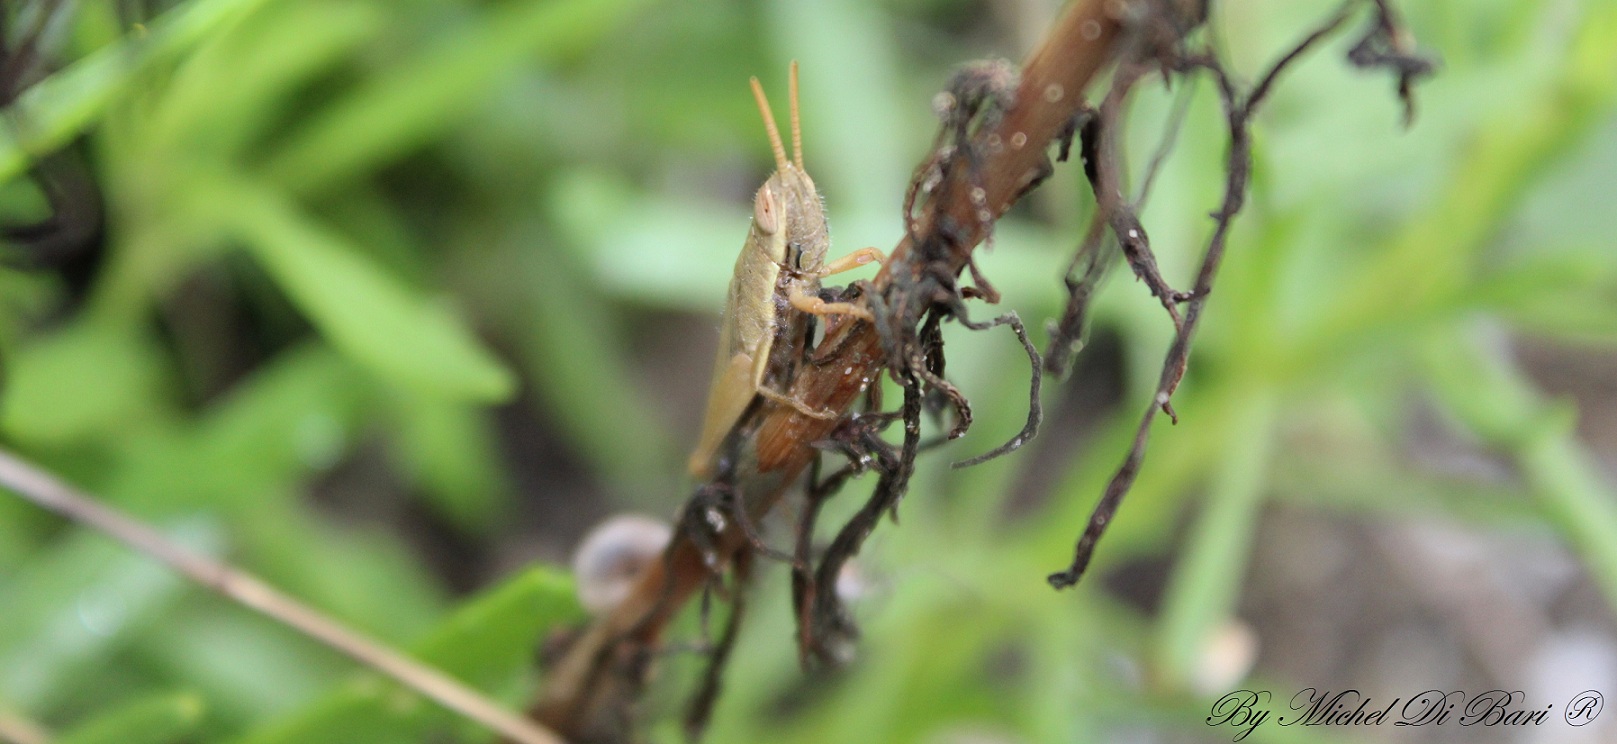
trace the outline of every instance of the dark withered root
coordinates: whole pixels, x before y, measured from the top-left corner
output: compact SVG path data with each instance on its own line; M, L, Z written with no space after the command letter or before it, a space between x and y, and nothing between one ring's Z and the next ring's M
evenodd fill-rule
M985 322L972 321L964 304L967 298L999 299L997 294L974 262L967 262L977 286L961 289L952 266L956 252L962 249L964 231L945 219L933 224L932 235L916 233L914 215L958 181L949 177L951 168L967 168L965 182L983 234L989 237L996 215L989 210L977 170L982 160L978 134L996 124L1001 113L1012 104L1017 82L1016 70L1004 61L968 65L933 102L942 124L931 155L915 173L902 212L915 250L917 271L896 276L884 292L867 292L890 376L904 389L904 402L898 413L904 425L903 444L896 452L877 436L879 428L869 427L841 447L856 463L871 462L880 479L866 504L842 527L812 572L801 568L794 576L794 598L799 624L801 658L834 664L846 659L859 631L836 593L836 577L862 546L884 514L895 517L922 446L920 435L922 414L929 398L942 399L955 413L955 423L945 437L952 440L965 434L974 419L967 395L944 377L945 361L941 322L949 318L972 330L985 330L1001 325L1011 325L1029 358L1032 375L1029 416L1023 429L1008 442L984 454L955 464L956 468L979 463L1014 451L1035 436L1041 417L1039 398L1043 364L1020 319L1012 312ZM798 561L807 562L819 506L840 480L814 486L800 522ZM917 328L903 319L918 316L924 318Z
M1329 17L1276 60L1248 91L1236 84L1215 49L1188 50L1181 44L1146 46L1123 60L1099 115L1094 144L1085 141L1086 153L1092 148L1095 161L1090 180L1098 207L1095 221L1078 250L1066 280L1070 298L1060 321L1054 325L1047 368L1059 372L1080 342L1087 305L1104 271L1103 224L1135 273L1163 303L1176 329L1151 401L1139 423L1130 450L1108 484L1076 544L1073 559L1067 568L1047 578L1056 589L1075 585L1089 566L1096 546L1135 479L1142 464L1150 426L1159 409L1176 420L1170 401L1186 371L1191 342L1211 292L1231 224L1243 206L1251 168L1251 120L1282 73L1314 46L1343 26L1362 5L1372 7L1371 27L1347 55L1354 66L1384 68L1396 74L1407 121L1413 116L1412 82L1434 70L1433 62L1415 55L1410 35L1399 23L1387 0L1347 0ZM1123 198L1117 175L1123 171L1118 113L1129 90L1150 69L1161 69L1164 75L1208 74L1216 83L1225 113L1225 126L1230 137L1223 202L1212 216L1215 222L1193 288L1187 292L1173 290L1159 275L1134 205ZM1078 265L1083 264L1082 276L1075 276ZM1186 304L1182 317L1176 306Z
M865 438L862 446L868 448L858 460L872 459L880 477L871 496L856 514L840 528L810 577L803 578L797 600L800 629L800 653L803 659L838 664L849 660L852 642L858 638L858 629L846 607L836 593L837 580L844 566L854 557L884 515L894 515L907 487L919 448L922 409L920 383L911 377L904 384L904 402L900 412L904 428L903 443L895 454L890 446L876 437ZM812 501L815 507L831 494L830 489L818 488ZM811 537L812 524L800 535L800 552Z

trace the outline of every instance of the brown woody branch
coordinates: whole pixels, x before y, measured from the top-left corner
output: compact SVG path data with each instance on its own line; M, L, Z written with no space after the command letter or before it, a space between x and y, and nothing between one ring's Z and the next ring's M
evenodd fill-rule
M945 266L951 280L967 267L972 251L998 217L1049 172L1049 144L1071 132L1071 124L1084 105L1083 91L1115 54L1128 13L1140 4L1108 0L1079 0L1071 4L1022 67L1014 97L1000 115L973 135L975 162L945 169L945 177L871 285L870 297L888 334L914 329L937 300L926 293L937 284L927 274ZM670 618L708 582L716 564L729 563L751 544L733 519L709 538L681 526L663 560L646 571L632 594L607 616L598 619L549 672L534 713L540 720L578 742L623 740L650 656ZM791 407L765 401L737 427L738 450L725 477L754 523L761 519L801 477L820 452L814 445L830 437L840 422L807 417ZM802 366L792 382L791 394L812 409L849 410L887 367L889 359L875 324L832 320L819 347L826 355Z
M958 76L943 101L944 128L905 198L906 234L877 278L861 288L876 322L832 322L823 341L790 379L791 396L814 408L846 412L884 370L904 387L902 449L896 450L877 435L895 414L849 414L836 421L807 417L792 408L764 401L730 435L734 447L718 478L699 489L663 562L649 570L630 599L595 624L549 677L536 715L579 741L623 740L651 651L672 614L724 567L751 556L760 545L748 527L769 512L828 442L854 456L854 463L823 484L812 484L800 522L792 579L804 657L836 660L835 642L854 633L832 589L837 573L886 513L895 515L918 452L922 389L940 394L957 412L952 438L970 424L970 408L963 395L942 377L943 357L937 323L949 317L972 329L1012 324L1037 367L1038 359L1014 313L980 324L966 318L964 297L997 298L970 260L975 246L989 236L993 222L1051 171L1046 149L1060 140L1064 157L1077 125L1082 124L1085 171L1096 194L1097 214L1068 274L1069 304L1053 334L1048 369L1058 371L1080 339L1089 299L1111 257L1107 231L1135 273L1162 303L1176 329L1155 393L1124 462L1115 473L1076 546L1072 565L1048 579L1058 588L1076 583L1143 461L1146 437L1158 409L1174 418L1170 400L1185 372L1190 345L1206 306L1233 219L1243 206L1251 165L1250 121L1281 73L1366 4L1375 10L1372 26L1347 55L1353 65L1394 71L1409 119L1413 112L1412 83L1434 67L1418 54L1387 0L1345 0L1338 11L1278 59L1248 91L1235 83L1214 51L1187 55L1180 41L1208 14L1207 0L1077 0L1016 75L1006 65L977 65ZM1198 70L1212 75L1224 106L1230 140L1225 191L1192 290L1175 291L1160 275L1137 209L1123 197L1120 125L1126 94L1154 70L1182 75ZM810 542L820 501L868 459L882 475L871 498L839 531L818 566L810 570ZM1081 94L1101 67L1114 58L1123 60L1100 110L1089 109ZM1032 392L1034 408L1023 434L987 456L1012 450L1037 428L1037 368ZM713 701L719 676L711 672L697 700ZM976 287L959 287L958 276L969 267Z

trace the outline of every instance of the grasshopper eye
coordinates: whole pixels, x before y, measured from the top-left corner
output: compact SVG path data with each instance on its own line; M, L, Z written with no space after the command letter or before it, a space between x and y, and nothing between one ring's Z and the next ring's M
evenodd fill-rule
M770 188L766 185L759 190L755 200L755 210L754 217L756 226L762 233L771 235L779 231L780 225L779 212Z

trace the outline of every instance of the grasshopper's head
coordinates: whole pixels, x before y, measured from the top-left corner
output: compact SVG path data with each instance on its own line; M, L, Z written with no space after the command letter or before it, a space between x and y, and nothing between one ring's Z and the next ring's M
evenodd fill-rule
M771 259L784 268L801 272L816 272L823 266L829 243L828 229L822 201L815 185L803 167L797 88L797 64L792 62L790 78L790 102L793 143L793 160L788 160L766 98L756 78L751 79L752 87L769 134L776 162L776 170L755 195L753 232L762 245L766 246Z
M824 265L829 243L828 225L821 199L812 180L806 173L790 163L775 172L758 191L755 197L753 230L762 245L766 246L771 259L786 269L806 273L816 272Z

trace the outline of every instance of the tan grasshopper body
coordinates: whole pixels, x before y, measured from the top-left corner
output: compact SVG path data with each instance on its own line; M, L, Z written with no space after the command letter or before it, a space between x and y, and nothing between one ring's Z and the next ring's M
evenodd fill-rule
M773 356L802 352L798 344L805 343L806 313L821 315L839 313L870 319L868 310L846 303L826 303L817 296L821 277L881 259L881 253L870 247L826 265L829 235L822 199L803 166L797 95L797 65L791 66L790 99L794 158L788 161L768 103L756 78L750 81L770 137L777 168L755 195L753 220L730 281L705 417L698 443L687 465L692 475L702 479L711 476L718 448L758 395L787 404L808 415L826 418L834 413L814 410L766 385Z

